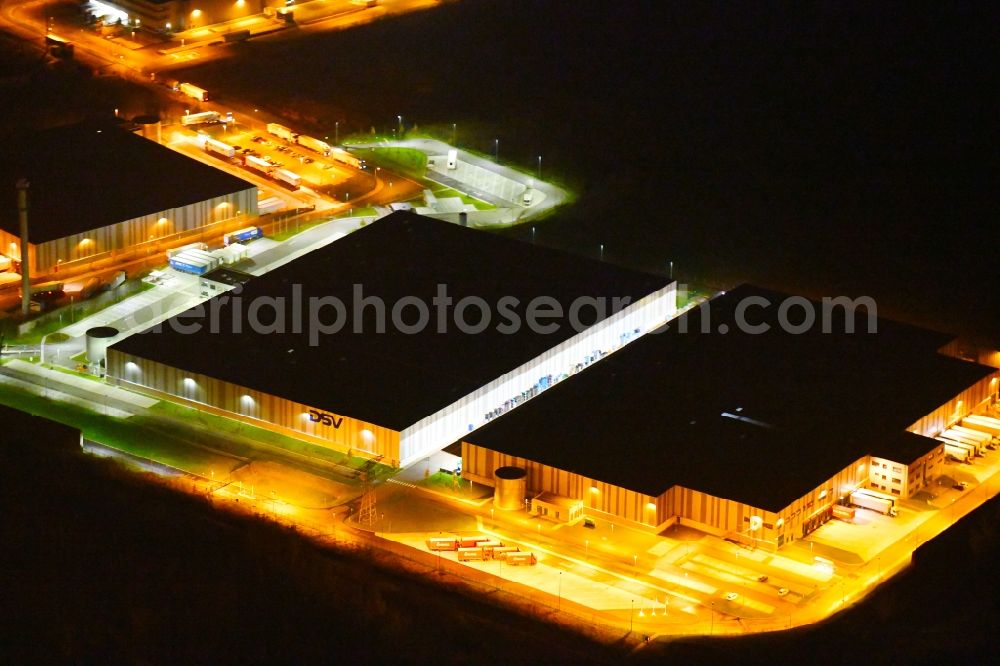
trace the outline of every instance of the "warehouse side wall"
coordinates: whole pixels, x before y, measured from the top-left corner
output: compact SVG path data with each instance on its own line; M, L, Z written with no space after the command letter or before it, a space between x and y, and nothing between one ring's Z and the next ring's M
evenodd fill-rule
M76 264L108 258L158 239L194 231L235 218L257 217L257 187L247 189L180 207L152 213L88 231L37 244L32 243L35 253L31 275L47 274L58 266L63 269L72 269Z
M665 322L676 314L676 283L671 283L559 344L532 360L492 381L461 399L402 431L401 443L404 466L456 442L487 422L487 415L514 400L521 404L534 395L540 378L552 375L554 382L573 373L574 368L593 356L594 352L611 353Z
M397 467L399 458L399 432L343 415L329 413L324 410L199 374L188 372L110 348L107 357L107 376L109 381L120 386L196 408L211 411L227 417L355 455L382 456L383 462Z

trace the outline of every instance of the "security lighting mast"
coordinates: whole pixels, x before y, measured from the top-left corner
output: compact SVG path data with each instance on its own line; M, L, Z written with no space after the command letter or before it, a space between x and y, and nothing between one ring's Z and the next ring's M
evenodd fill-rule
M30 301L31 297L30 286L29 250L28 221L28 212L27 191L29 187L29 181L23 178L17 181L16 185L20 232L20 265L22 296L21 310L22 316L26 318L30 312Z

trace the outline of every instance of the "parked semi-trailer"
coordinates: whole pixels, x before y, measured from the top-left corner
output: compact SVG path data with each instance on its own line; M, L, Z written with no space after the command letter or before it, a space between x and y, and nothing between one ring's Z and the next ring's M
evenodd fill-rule
M973 453L978 456L983 454L982 449L984 445L975 439L967 436L953 429L949 429L941 434L942 437L968 445L973 448Z
M897 510L895 506L895 501L891 499L879 497L865 493L861 491L855 491L851 496L851 503L857 506L868 509L893 517L897 516Z
M186 250L196 249L197 250L206 251L208 248L207 244L200 242L195 242L175 248L169 249L165 252L168 259Z
M949 428L952 430L976 441L983 447L992 442L992 437L990 434L977 430L962 426L956 425Z
M985 432L995 436L1000 436L1000 420L992 417L979 415L971 415L964 418L962 422L963 426Z
M273 177L286 183L294 189L297 189L301 184L301 176L293 172L286 169L275 169L272 173Z
M964 463L969 463L972 456L971 451L967 448L955 443L945 440L939 440L945 443L944 449L946 456L953 458L959 462Z
M177 90L183 94L203 102L209 100L209 95L208 91L189 83L180 83Z
M327 156L331 154L332 148L330 145L323 141L307 135L298 135L295 141L300 145L323 155L323 156Z
M188 126L200 124L217 123L221 121L221 116L218 112L210 111L191 114L187 114L181 117L181 121L182 125Z
M233 243L243 243L263 237L263 232L259 227L251 226L224 235L224 245L228 246Z
M268 123L266 126L267 132L274 135L289 141L294 141L295 133L289 128L280 124L274 123Z
M941 439L948 443L952 444L953 447L957 447L966 450L968 453L968 462L973 462L973 458L982 454L976 446L968 442L956 440L956 439L947 437L942 435Z
M212 138L208 138L205 142L205 149L210 152L214 152L229 158L235 157L236 151L235 147Z
M270 175L274 167L274 166L264 159L250 155L245 155L244 160L244 165L248 168L256 170L266 175Z
M358 169L361 169L365 167L365 161L341 148L332 148L330 155L337 161Z

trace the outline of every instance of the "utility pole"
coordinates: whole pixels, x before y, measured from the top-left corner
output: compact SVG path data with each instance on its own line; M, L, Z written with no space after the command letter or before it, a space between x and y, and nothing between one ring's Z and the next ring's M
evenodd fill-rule
M21 312L23 317L27 317L30 312L30 273L28 219L28 204L27 191L29 187L29 181L23 178L18 180L16 184L20 234L20 264L22 295Z

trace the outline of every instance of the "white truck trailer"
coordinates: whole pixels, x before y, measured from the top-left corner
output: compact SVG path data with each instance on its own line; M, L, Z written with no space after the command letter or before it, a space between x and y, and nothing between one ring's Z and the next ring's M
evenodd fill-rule
M258 171L269 176L274 168L268 161L258 157L250 155L246 155L244 161L244 165L248 168Z
M859 507L875 511L894 518L897 514L897 510L895 506L895 500L877 496L860 491L855 491L851 496L851 503Z
M294 189L298 189L301 185L301 176L293 172L286 169L280 169L280 168L273 171L272 176L276 179L284 182Z
M944 450L946 455L962 463L971 463L972 452L965 446L943 439L938 440L944 442Z
M978 456L983 454L982 448L985 447L977 440L967 436L953 429L949 429L941 434L942 437L970 446L973 450L974 454Z
M977 442L981 450L992 442L992 436L984 432L958 425L954 425L949 429Z
M205 149L210 152L213 152L226 157L231 158L236 155L236 151L235 147L212 138L208 138L205 142Z
M962 419L962 425L966 427L978 430L993 435L991 436L1000 437L1000 419L992 417L980 415L971 415Z
M365 168L365 161L341 148L333 148L330 155L337 161L357 169Z
M208 91L189 83L180 83L178 86L178 91L183 94L199 101L205 102L209 100L209 95Z
M296 141L299 145L325 156L329 156L332 151L332 147L324 141L305 135L298 135Z
M280 124L274 123L267 123L266 128L267 132L273 135L284 139L288 141L294 141L295 133L289 128Z
M221 121L221 116L218 112L210 111L198 113L187 114L181 117L181 124L185 126L189 126L201 124L217 123Z

